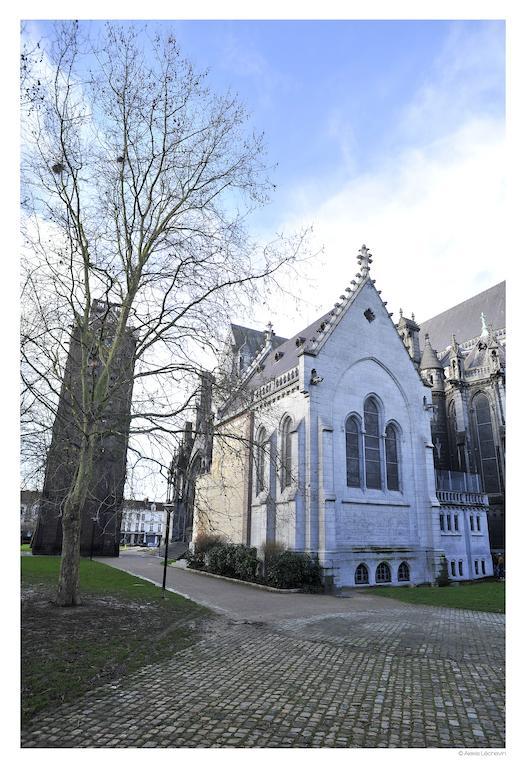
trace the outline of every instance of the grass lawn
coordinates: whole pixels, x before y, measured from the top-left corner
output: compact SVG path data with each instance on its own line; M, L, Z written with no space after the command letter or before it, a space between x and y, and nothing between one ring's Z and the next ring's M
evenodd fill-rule
M27 544L21 544L21 551L26 551L30 552L31 551L31 547L29 543L25 543Z
M125 675L132 674L146 665L161 660L194 643L200 636L199 626L201 620L211 615L208 610L168 591L164 600L159 587L101 563L82 559L80 566L82 605L74 608L59 608L53 603L59 571L59 558L46 556L21 557L22 583L22 718L24 722L42 709L76 698L87 690Z
M373 593L382 597L393 598L407 603L431 605L500 613L505 613L505 582L489 580L488 581L460 584L459 586L410 588L406 587L373 587Z

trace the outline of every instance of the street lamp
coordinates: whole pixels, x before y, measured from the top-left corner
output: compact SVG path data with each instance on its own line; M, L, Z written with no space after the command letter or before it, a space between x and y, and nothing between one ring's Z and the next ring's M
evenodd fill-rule
M168 550L169 537L170 525L170 519L171 509L174 505L171 503L165 503L166 513L165 543L164 563L163 572L163 579L162 588L163 598L165 597L166 581L167 570Z

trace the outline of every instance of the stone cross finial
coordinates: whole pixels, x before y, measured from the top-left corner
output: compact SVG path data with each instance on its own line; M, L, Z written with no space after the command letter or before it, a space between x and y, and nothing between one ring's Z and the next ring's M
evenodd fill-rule
M360 266L361 270L362 276L366 276L370 270L369 264L372 262L372 258L369 252L369 249L363 244L357 256L357 260Z
M486 318L484 312L481 312L481 321L482 327L480 337L484 337L488 336L488 330L486 322Z

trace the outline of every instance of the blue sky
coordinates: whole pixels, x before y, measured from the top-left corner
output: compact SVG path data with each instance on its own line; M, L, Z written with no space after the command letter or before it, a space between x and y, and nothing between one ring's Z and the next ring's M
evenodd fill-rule
M259 214L255 226L269 233L302 224L314 224L316 243L325 249L323 256L306 270L304 285L285 318L280 300L270 314L279 332L291 333L334 302L354 272L354 255L364 240L376 256L373 269L387 299L424 319L503 279L502 264L493 257L502 229L504 184L502 159L505 109L505 23L497 21L285 21L225 22L180 22L176 25L181 47L195 63L211 67L210 81L219 88L232 87L251 110L254 125L265 131L270 160L279 163L273 176L278 186L272 204ZM263 324L263 311L255 316ZM430 270L436 274L429 286Z
M277 164L271 175L277 187L271 204L251 218L252 231L264 239L308 225L314 226L313 250L324 249L322 254L300 269L301 290L297 278L283 279L292 299L284 305L282 297L269 297L265 306L234 319L263 327L270 317L279 334L290 335L330 307L355 273L354 256L364 241L372 250L377 283L396 312L399 305L423 320L505 278L501 263L493 257L504 227L504 188L503 165L505 98L505 22L498 21L230 21L171 21L183 52L200 69L210 68L209 84L220 92L230 87L248 107L254 128L265 133L269 165ZM30 26L32 36L45 32L45 22Z

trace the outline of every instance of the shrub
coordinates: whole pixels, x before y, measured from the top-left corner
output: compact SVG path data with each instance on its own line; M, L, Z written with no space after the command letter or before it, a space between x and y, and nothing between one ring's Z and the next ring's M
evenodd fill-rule
M285 550L285 546L278 542L272 541L268 541L264 543L262 548L264 560L265 562L269 562L273 559L282 554Z
M272 541L268 541L263 544L262 550L263 554L262 572L264 577L266 577L268 569L271 563L285 551L284 545L278 542Z
M314 590L322 585L322 571L317 560L312 559L308 554L286 550L276 554L266 562L266 580L271 585L280 588L294 588L307 587Z
M189 550L183 554L189 568L197 569L198 570L204 568L205 563L203 554L197 554Z
M193 549L196 554L206 554L211 548L223 543L221 536L217 534L205 533L199 533L193 541Z
M243 545L238 545L235 555L236 563L236 573L237 577L244 580L251 581L255 579L259 565L256 548Z
M207 565L210 572L220 575L245 580L253 580L256 575L258 564L256 549L248 547L244 545L228 544L221 544L213 547L207 552Z
M184 556L190 568L198 569L202 569L205 567L206 555L212 548L219 545L222 541L221 537L217 534L199 533L193 541L193 551L188 551Z

